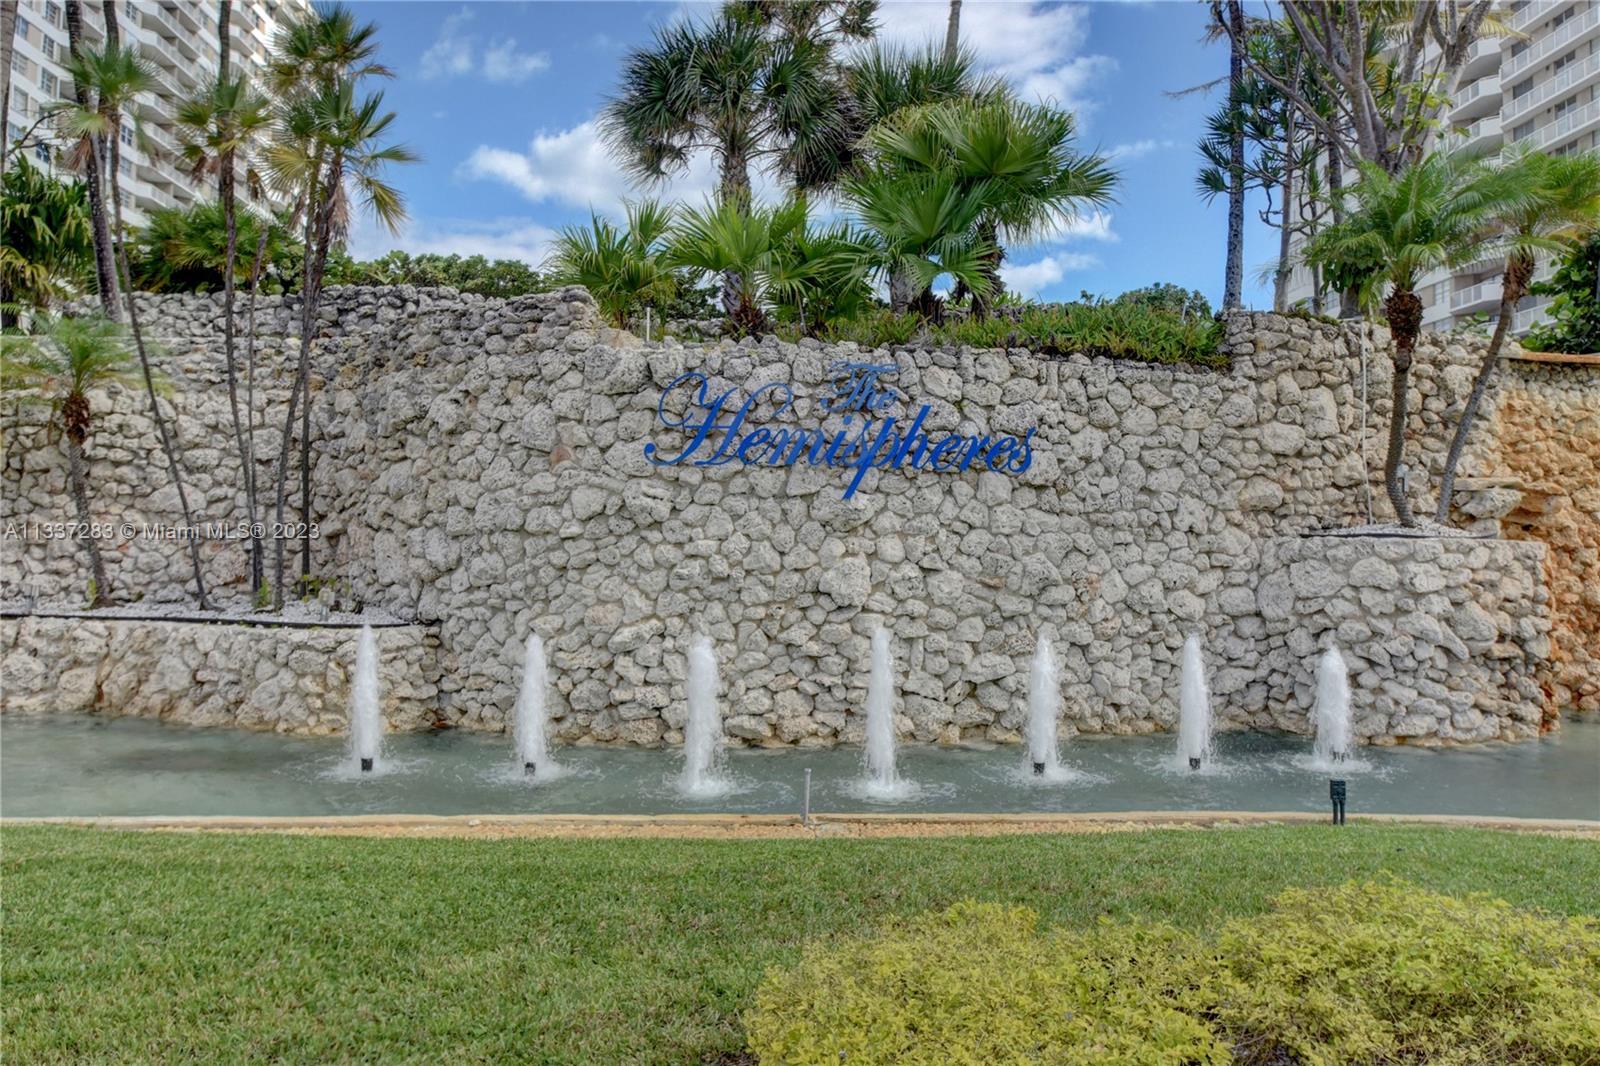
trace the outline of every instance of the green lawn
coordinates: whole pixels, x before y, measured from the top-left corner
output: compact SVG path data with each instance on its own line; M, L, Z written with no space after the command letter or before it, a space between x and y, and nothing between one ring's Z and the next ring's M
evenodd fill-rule
M1600 845L1592 841L1474 830L1349 825L986 838L716 842L663 840L513 841L370 839L120 832L54 827L7 827L3 833L3 1056L6 1063L328 1061L712 1063L743 1046L739 1016L766 966L791 960L807 938L871 929L888 917L941 908L962 897L1027 904L1054 922L1081 924L1102 916L1153 916L1196 927L1259 909L1280 886L1336 883L1390 873L1444 892L1484 890L1521 905L1567 913L1600 912Z

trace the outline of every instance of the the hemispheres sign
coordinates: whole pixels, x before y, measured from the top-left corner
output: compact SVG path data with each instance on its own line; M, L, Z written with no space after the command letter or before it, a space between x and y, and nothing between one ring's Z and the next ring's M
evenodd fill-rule
M783 420L794 408L795 392L787 382L768 382L739 399L734 388L715 393L705 372L687 371L668 383L657 404L660 425L683 433L683 440L673 447L644 444L644 457L657 466L717 466L735 462L748 466L780 467L799 463L840 468L850 473L842 497L851 498L871 468L946 473L989 470L1016 476L1031 466L1033 427L1019 437L1001 434L970 435L923 430L932 405L924 403L908 421L890 411L899 402L895 389L884 381L898 372L895 364L840 362L831 367L832 382L818 404L820 416L814 426ZM826 430L821 423L830 416L842 416L840 428ZM668 409L683 409L681 416Z

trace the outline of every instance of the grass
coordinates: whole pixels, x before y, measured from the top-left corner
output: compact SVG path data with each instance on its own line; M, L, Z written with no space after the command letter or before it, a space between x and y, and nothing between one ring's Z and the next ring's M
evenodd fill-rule
M897 315L882 311L825 326L821 338L830 341L850 340L868 347L908 344L924 332L932 345L965 345L977 348L1025 348L1045 357L1075 354L1147 362L1225 368L1230 362L1219 350L1223 330L1216 318L1193 314L1186 316L1137 302L1099 301L1025 306L1014 318L1001 314L981 320L963 319L930 326L915 314Z
M1262 908L1273 892L1290 885L1323 885L1390 874L1447 893L1485 891L1520 905L1564 913L1600 912L1600 845L1588 840L1462 829L1353 825L1024 837L725 842L685 840L433 840L123 832L57 827L7 827L4 831L3 1057L7 1063L154 1061L680 1063L731 1061L744 1042L739 1019L767 965L791 961L808 938L872 930L888 917L938 909L964 897L1028 905L1050 922L1083 925L1102 917L1147 916L1198 928Z

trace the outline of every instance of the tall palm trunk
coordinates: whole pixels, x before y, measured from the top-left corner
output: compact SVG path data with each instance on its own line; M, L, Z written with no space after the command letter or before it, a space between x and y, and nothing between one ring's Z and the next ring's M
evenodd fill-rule
M1384 473L1386 491L1400 525L1407 527L1415 526L1415 521L1399 477L1399 470L1403 460L1405 432L1409 414L1409 376L1423 313L1421 299L1409 288L1395 290L1386 300L1385 311L1395 345L1393 364L1392 408Z
M229 23L231 16L231 0L219 0L217 28L219 51L219 79L225 82L228 78L231 64L231 40L229 30Z
M751 202L751 189L748 171L748 161L742 150L727 145L721 155L720 168L719 195L724 203L737 203L742 209L748 209ZM734 271L725 271L722 280L722 302L725 316L736 321L742 317L743 287L741 275Z
M282 608L285 571L285 547L282 535L288 488L288 461L295 425L295 418L302 402L309 407L310 349L331 233L334 205L342 175L342 157L335 151L329 159L327 175L307 200L315 209L308 210L306 230L307 261L304 266L302 288L302 324L296 380L292 388L279 454L275 508L277 531L274 566L274 606ZM303 493L309 488L309 421L302 419L301 461ZM309 501L302 499L302 516L309 515ZM308 543L303 555L303 568L310 555ZM300 530L302 537L308 538L308 530Z
M247 510L251 526L250 543L250 587L253 601L258 598L264 576L263 541L257 530L256 522L259 511L258 476L254 443L254 432L256 419L254 397L256 333L256 303L269 235L269 223L263 222L253 258L247 311L246 390L245 410L247 415L244 460L244 482Z
M105 204L101 165L104 138L96 136L89 139L88 150L79 154L83 156L85 182L89 204L95 257L97 289L103 313L113 321L121 321L122 315L120 308L115 257L108 216ZM65 15L70 55L76 60L81 53L82 15L80 0L65 0ZM87 87L73 82L74 99L80 110L87 112L89 101Z
M1244 26L1241 0L1227 0L1230 44L1229 79L1230 109L1232 116L1230 140L1227 252L1223 305L1224 309L1236 309L1242 305L1244 211L1244 135L1241 117L1238 112L1243 71Z
M990 285L989 294L980 296L975 290L972 294L972 309L974 318L983 319L987 317L991 308L1004 293L1004 283L1000 273L1004 253L998 242L997 226L992 222L984 222L979 225L979 238L988 244L990 250L984 253L982 270Z
M1525 294L1536 264L1530 256L1514 254L1509 257L1504 273L1498 321L1455 430L1445 463L1435 517L1440 524L1447 522L1454 486L1457 466L1464 449L1479 407L1498 364L1500 353L1515 313L1515 306Z
M959 28L962 0L950 0L946 36L944 44L943 57L946 63L953 62L959 51Z
M145 385L152 418L156 426L169 473L177 492L187 533L186 537L199 610L210 610L202 569L197 532L171 434L160 408L155 390L153 376L138 314L125 243L119 240L116 247L117 261L127 305L128 316ZM113 112L113 120L110 130L111 158L110 163L112 196L116 230L119 235L124 232L121 208L119 172L120 156L119 146L120 120L118 112Z
M1290 215L1294 193L1295 165L1296 164L1293 113L1289 117L1289 128L1285 139L1284 170L1280 190L1280 245L1278 261L1274 274L1274 311L1280 313L1287 309L1287 294L1292 271L1291 264L1291 245L1292 229Z
M1343 183L1343 166L1338 146L1330 142L1326 146L1328 165L1330 204L1334 225L1341 224L1344 216L1342 195ZM1361 314L1358 286L1351 284L1339 291L1339 312L1338 317L1342 320L1358 318Z
M84 531L81 540L89 559L94 589L89 599L92 609L109 605L110 586L98 542L88 532L92 519L88 499L84 449L91 417L88 399L79 391L68 396L63 405L64 436L69 465L69 486L79 522Z

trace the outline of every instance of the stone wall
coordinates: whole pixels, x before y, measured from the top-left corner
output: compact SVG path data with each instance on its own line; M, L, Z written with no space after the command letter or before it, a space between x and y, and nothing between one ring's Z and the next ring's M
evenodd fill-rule
M35 617L0 619L0 708L6 713L88 712L156 718L193 725L228 725L271 731L321 735L343 733L348 717L350 681L359 630L348 628L306 628L130 620ZM438 686L436 641L425 626L375 628L384 714L393 729L421 729L433 724Z
M683 720L683 657L692 632L709 632L722 655L729 732L753 743L829 744L859 737L871 629L890 627L903 691L901 732L917 740L1015 739L1021 724L1029 653L1041 632L1056 640L1070 724L1085 732L1148 732L1174 722L1180 645L1192 629L1209 637L1223 723L1304 728L1304 717L1281 706L1299 676L1275 655L1290 644L1252 604L1278 538L1366 519L1369 472L1380 469L1388 387L1385 333L1258 313L1229 320L1230 372L1033 356L1025 351L859 350L805 343L643 344L603 327L581 289L508 301L404 288L330 291L317 348L314 571L346 607L374 606L438 624L438 718L473 728L500 729L514 698L523 638L536 628L550 644L557 730L566 740L677 742ZM656 421L660 390L687 368L740 391L782 381L797 393L787 419L839 429L815 408L834 361L894 362L898 418L930 403L928 430L1017 434L1036 426L1030 467L1020 475L871 472L847 501L845 472L823 468L651 467L643 445L680 440ZM179 433L204 518L242 517L211 297L162 297L151 312L175 378ZM110 519L177 520L137 395L117 393L96 404L107 413L90 447L94 505ZM1428 337L1420 345L1412 418L1415 463L1436 466L1453 409L1464 398L1481 340ZM8 415L3 520L64 513L63 462L32 414ZM0 592L59 599L81 595L83 564L68 544L7 542ZM178 544L137 539L112 546L113 586L121 597L182 598L188 567ZM277 419L294 347L294 308L269 299L257 392ZM1496 734L1513 735L1539 698L1498 671ZM245 569L239 544L213 541L204 548L211 581L237 591ZM1417 679L1461 692L1487 680L1429 655ZM1493 589L1471 590L1483 611L1544 611L1536 596L1515 604ZM266 424L256 432L262 485L269 485L277 432ZM1387 617L1349 656L1361 656L1394 637ZM1487 443L1479 435L1464 472L1477 473ZM1386 517L1381 485L1372 485L1374 517ZM1461 578L1455 562L1440 568L1447 584ZM1412 491L1426 505L1427 478Z

